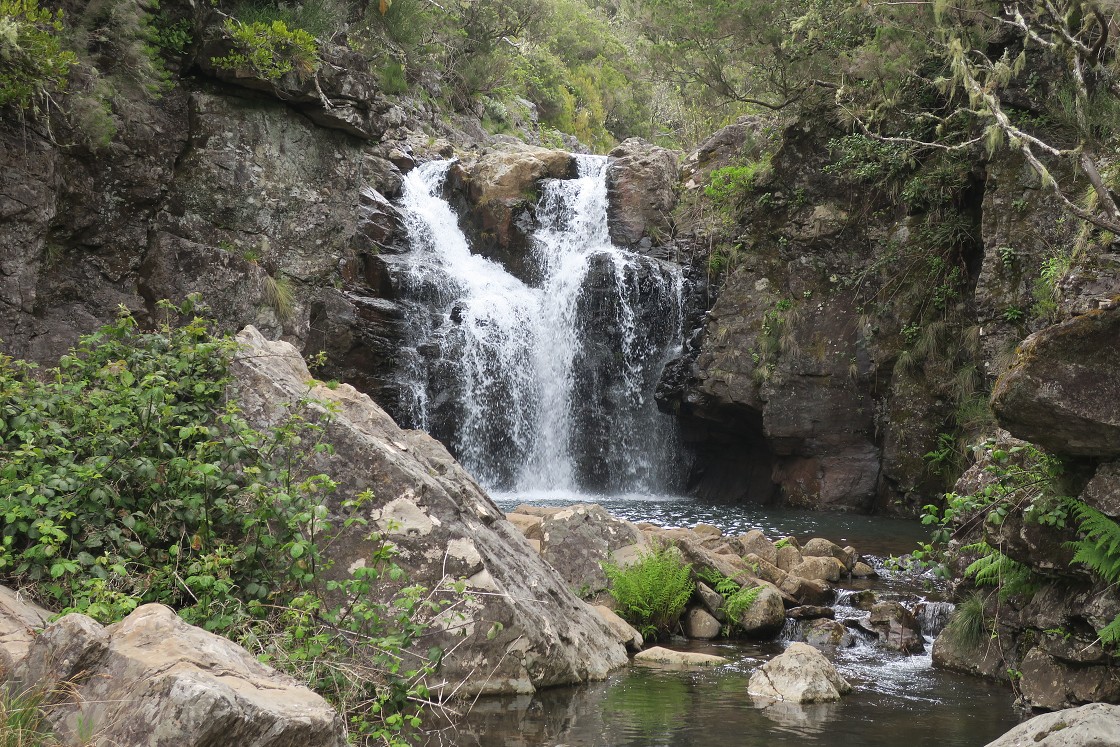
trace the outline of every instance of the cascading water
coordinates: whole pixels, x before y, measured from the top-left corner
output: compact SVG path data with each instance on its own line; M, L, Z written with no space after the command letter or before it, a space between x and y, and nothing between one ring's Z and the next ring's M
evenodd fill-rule
M452 208L439 196L450 162L432 162L415 169L406 178L401 201L412 248L401 290L410 303L411 350L402 352L402 372L410 393L398 415L408 426L425 428L445 442L468 469L490 489L620 492L654 492L675 489L682 467L673 418L658 412L652 394L665 363L680 350L684 283L679 268L613 247L607 227L606 157L578 156L578 179L546 181L536 213L539 226L532 238L532 258L540 282L528 285L507 272L500 264L472 253Z

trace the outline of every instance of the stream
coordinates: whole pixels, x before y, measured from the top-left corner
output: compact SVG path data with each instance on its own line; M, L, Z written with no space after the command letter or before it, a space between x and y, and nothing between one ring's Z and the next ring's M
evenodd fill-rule
M932 668L928 638L926 654L910 656L885 650L860 639L853 648L839 650L833 662L855 690L837 703L804 706L780 703L761 708L745 693L751 670L784 650L781 638L774 641L673 642L673 648L715 654L731 659L729 664L709 670L688 671L632 666L613 674L606 681L578 687L554 688L528 696L480 698L454 725L431 734L428 745L473 745L495 747L639 747L845 745L868 747L982 747L1016 725L1022 717L1007 686ZM757 528L773 540L790 534L803 541L817 535L856 548L881 568L884 558L909 551L926 533L917 522L889 518L768 509L754 506L701 504L690 498L659 496L591 496L562 493L495 493L495 502L507 513L519 504L566 505L588 499L631 521L648 521L670 527L708 523L734 534ZM928 589L908 577L882 570L884 578L841 585L850 589L874 588L884 599L901 597L939 599L936 589Z

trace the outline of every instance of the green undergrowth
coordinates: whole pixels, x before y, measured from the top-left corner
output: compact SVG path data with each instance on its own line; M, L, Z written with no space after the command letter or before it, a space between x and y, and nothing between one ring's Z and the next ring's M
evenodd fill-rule
M1074 552L1068 571L1087 572L1109 592L1120 580L1120 523L1077 498L1070 497L1064 463L1060 459L1031 444L1004 445L990 440L979 447L983 452L985 478L977 491L969 494L946 493L944 503L925 505L923 523L932 527L931 542L923 544L908 558L912 567L948 577L954 557L968 560L962 575L977 587L994 587L999 601L1031 597L1049 578L1027 564L1008 556L1000 546L991 544L998 532L990 531L1014 517L1048 532L1074 528L1077 538L1067 544ZM1115 650L1120 644L1120 616L1096 628L1101 643ZM965 542L950 555L948 549L953 539ZM962 632L965 638L972 639L971 633ZM960 623L967 628L973 623Z
M373 495L338 496L334 479L310 467L312 458L332 453L322 434L333 413L325 404L305 399L288 405L281 420L265 431L249 426L228 390L236 342L220 334L196 297L179 306L162 303L160 325L148 331L123 307L115 322L86 337L50 371L3 355L0 364L0 580L55 609L84 613L106 624L120 619L140 604L155 602L171 605L184 620L230 638L318 689L342 710L356 740L401 745L428 698L426 682L442 655L438 648L423 646L430 620L446 609L460 587L431 590L409 583L394 561L393 546L371 533L366 565L343 578L331 573L327 551L340 530L362 531L361 508Z

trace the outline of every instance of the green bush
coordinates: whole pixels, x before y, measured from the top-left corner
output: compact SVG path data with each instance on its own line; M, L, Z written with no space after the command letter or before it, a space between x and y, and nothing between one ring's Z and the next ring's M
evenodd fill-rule
M247 67L266 79L275 81L292 72L303 78L313 75L319 64L319 52L317 42L308 32L298 28L289 29L286 23L281 21L242 23L234 19L226 19L225 28L234 44L234 50L226 56L211 59L216 67L230 69Z
M694 589L690 565L682 560L679 551L671 547L660 547L644 555L635 563L627 567L605 564L604 570L610 582L610 593L617 603L621 616L639 629L643 635L659 636L668 632L681 615Z
M39 8L37 0L0 0L0 106L12 105L24 109L29 108L42 98L65 88L70 68L77 62L73 52L62 49L60 38L63 28L63 12Z
M982 592L976 591L967 597L958 605L944 631L951 640L966 651L975 651L988 640L991 634L991 626L985 617L985 598Z
M174 607L185 620L231 638L316 687L342 710L354 731L388 744L404 744L400 736L418 717L415 704L428 698L424 681L439 663L440 650L411 651L435 614L445 610L447 595L407 583L389 545L371 534L367 565L341 580L327 581L322 550L336 533L325 502L336 486L329 476L307 469L310 456L331 452L321 438L330 410L305 400L292 404L283 420L266 432L250 428L226 393L235 341L215 334L215 322L200 316L198 300L191 298L180 307L162 304L166 319L155 331L144 331L124 308L116 322L85 338L52 371L40 372L31 364L0 355L0 580L55 608L82 612L105 623L118 620L141 603L160 602ZM358 513L369 492L341 502L344 526L364 525Z

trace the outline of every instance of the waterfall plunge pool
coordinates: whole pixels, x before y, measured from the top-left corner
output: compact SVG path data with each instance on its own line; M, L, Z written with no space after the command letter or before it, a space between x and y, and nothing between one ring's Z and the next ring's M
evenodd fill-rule
M697 745L749 747L791 747L804 745L878 747L981 747L1011 729L1024 715L1014 707L1014 696L1007 686L932 668L930 653L912 656L888 651L864 642L838 652L833 662L855 690L837 703L802 706L790 704L756 705L745 692L751 671L783 650L783 640L763 642L737 641L691 642L672 647L723 656L732 663L710 670L688 671L632 666L600 682L578 687L555 688L524 696L480 698L454 726L432 733L426 744L501 747L690 747ZM620 518L676 527L707 523L733 534L759 528L771 539L791 534L801 540L816 536L855 546L862 554L879 558L908 552L929 534L916 522L890 518L784 510L737 504L705 504L686 497L659 495L598 496L563 491L494 493L495 503L506 512L521 504L564 506L580 502L595 502ZM890 593L921 593L921 589L901 577L887 577L873 585ZM866 588L866 582L858 582L850 588Z

